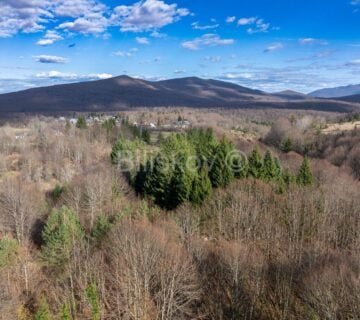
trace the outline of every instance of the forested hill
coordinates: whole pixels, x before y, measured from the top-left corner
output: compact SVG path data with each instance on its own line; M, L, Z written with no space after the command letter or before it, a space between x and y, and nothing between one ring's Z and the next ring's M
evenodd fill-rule
M11 113L45 114L72 112L117 111L137 107L212 107L247 108L279 108L344 112L348 112L360 109L360 104L352 102L319 99L300 95L272 95L258 90L254 90L231 83L214 80L206 80L193 77L154 82L137 79L126 76L118 76L110 79L37 88L33 88L28 90L0 95L0 117Z

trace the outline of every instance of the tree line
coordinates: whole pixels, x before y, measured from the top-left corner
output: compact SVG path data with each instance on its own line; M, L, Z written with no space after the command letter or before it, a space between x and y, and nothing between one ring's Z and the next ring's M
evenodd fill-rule
M196 206L202 205L205 200L211 195L214 188L223 188L227 186L235 179L253 178L258 179L274 184L278 192L283 193L289 187L296 184L304 187L313 184L313 177L308 159L305 158L296 176L290 170L282 168L279 161L268 150L263 157L256 146L248 157L238 151L230 141L224 137L218 139L212 130L200 128L191 130L184 134L174 134L161 142L159 152L153 157L140 164L139 169L133 174L128 174L130 181L138 195L148 197L161 207L169 210L174 209L184 202L189 202ZM114 164L121 163L124 151L134 153L136 149L143 145L139 144L138 140L130 141L123 139L119 139L112 149L111 158Z

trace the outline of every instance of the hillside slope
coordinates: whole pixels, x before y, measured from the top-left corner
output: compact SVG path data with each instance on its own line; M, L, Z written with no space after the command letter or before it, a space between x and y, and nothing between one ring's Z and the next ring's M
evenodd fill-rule
M360 94L356 94L358 95L354 95L342 97L338 100L340 100L345 101L353 103L360 103Z
M333 98L342 97L360 94L360 84L358 85L353 85L330 88L329 88L317 90L313 92L309 93L309 96L323 98Z
M0 114L19 113L34 114L52 114L68 112L116 111L138 107L218 107L243 108L273 108L306 109L326 111L347 112L359 109L358 105L346 102L322 100L312 98L306 99L302 96L297 99L281 96L271 95L261 91L247 88L231 83L214 80L206 80L193 77L154 82L137 79L126 76L122 76L109 79L37 88L0 95Z

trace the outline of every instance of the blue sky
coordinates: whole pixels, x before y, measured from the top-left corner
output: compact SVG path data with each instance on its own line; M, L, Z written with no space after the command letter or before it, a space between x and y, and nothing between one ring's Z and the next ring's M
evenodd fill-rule
M98 79L125 74L151 80L193 76L219 79L271 92L289 89L306 92L321 88L360 83L360 0L339 0L335 1L313 0L224 0L220 1L188 0L145 0L141 1L121 0L0 0L0 93L8 92L46 85Z

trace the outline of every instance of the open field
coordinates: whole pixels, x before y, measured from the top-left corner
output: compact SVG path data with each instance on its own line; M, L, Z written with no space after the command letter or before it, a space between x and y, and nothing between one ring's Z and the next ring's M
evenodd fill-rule
M349 131L360 128L360 121L356 121L354 122L342 123L326 125L328 126L324 129L323 128L323 133L329 134L334 133L338 133L344 131Z

